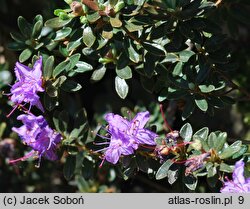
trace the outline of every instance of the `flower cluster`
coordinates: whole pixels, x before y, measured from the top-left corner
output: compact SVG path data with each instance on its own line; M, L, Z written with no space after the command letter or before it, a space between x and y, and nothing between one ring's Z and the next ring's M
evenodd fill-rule
M22 160L25 160L31 157L39 158L38 166L40 165L41 157L44 157L49 160L56 160L57 156L55 152L57 144L61 141L61 135L50 128L47 122L43 116L36 116L31 113L30 110L32 106L35 106L41 110L44 111L38 95L36 94L39 92L43 92L44 90L42 87L42 57L40 57L35 63L32 69L22 64L17 62L15 69L15 74L17 78L17 82L12 86L11 91L11 101L15 103L16 107L23 107L20 109L26 110L25 106L28 102L30 105L29 110L25 111L28 112L17 117L18 120L21 120L24 125L18 128L15 127L11 129L17 133L25 144L32 148L30 152L23 157L15 160L11 160L10 163L15 163Z
M241 161L236 162L234 170L232 177L232 180L229 180L229 179L225 182L223 187L220 191L223 193L243 193L250 192L250 178L245 178L244 175L244 164L243 160L239 160Z
M10 94L11 95L10 100L15 104L15 108L21 105L23 106L24 105L29 104L29 110L30 110L32 106L36 106L38 108L42 111L44 111L43 107L39 99L40 99L38 95L36 94L39 92L43 92L44 90L42 86L42 57L40 57L35 63L32 69L18 62L16 64L15 69L14 69L17 80L15 84L11 87Z
M32 151L30 152L25 156L16 160L13 160L9 162L12 163L29 158L30 157L38 157L39 161L38 166L40 163L42 155L43 156L49 160L57 160L57 156L55 153L56 146L61 140L61 135L51 129L46 121L43 116L39 116L37 117L31 114L23 114L17 117L17 119L22 121L24 125L18 128L13 128L11 129L17 133L18 133L24 144L26 144L32 148Z
M159 135L149 130L144 128L149 119L150 115L148 111L145 112L140 112L130 121L116 114L110 113L106 114L105 119L109 124L107 130L110 135L109 142L108 141L109 146L106 148L104 148L105 152L104 157L107 161L113 164L117 163L121 155L129 155L133 154L135 150L137 150L140 144L155 145L154 139Z

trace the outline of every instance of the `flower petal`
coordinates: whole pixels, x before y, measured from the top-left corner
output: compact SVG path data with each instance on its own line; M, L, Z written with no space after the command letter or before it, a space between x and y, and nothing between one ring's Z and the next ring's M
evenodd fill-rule
M128 129L129 125L129 121L128 121L122 117L116 114L111 113L107 113L109 114L106 114L104 118L108 122L110 127L108 128L113 129L117 129L123 132L124 132Z
M241 161L236 162L235 167L233 174L233 181L237 184L243 184L245 183L244 170L244 164L243 160L239 160Z
M136 123L137 120L139 122L138 127L140 129L144 128L144 127L148 121L150 117L150 113L147 111L143 112L140 112L136 114L136 115L131 122L132 123Z
M42 57L40 56L39 58L35 63L33 67L33 71L32 74L33 78L35 78L37 80L41 79L42 75Z
M151 131L146 129L139 129L137 132L137 133L135 137L136 137L136 141L140 144L156 145L155 141L154 140L158 135Z

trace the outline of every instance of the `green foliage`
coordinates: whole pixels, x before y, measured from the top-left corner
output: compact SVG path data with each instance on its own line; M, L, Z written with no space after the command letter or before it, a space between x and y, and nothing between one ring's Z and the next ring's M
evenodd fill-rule
M151 179L164 181L168 184L185 185L188 190L198 191L200 179L205 179L210 188L218 192L219 178L233 172L233 166L236 161L243 158L248 159L248 147L240 140L228 142L227 133L219 131L210 132L207 126L195 132L190 123L186 123L177 131L170 131L166 137L164 122L158 104L168 105L169 120L172 125L179 112L182 120L186 120L199 111L213 116L217 109L224 108L235 103L240 95L231 91L242 90L230 77L229 73L238 67L228 46L231 42L222 30L221 23L226 24L231 36L235 36L240 25L249 25L249 13L247 7L238 4L250 5L246 0L235 1L227 0L218 5L212 0L179 0L151 1L141 0L77 1L65 0L66 4L54 10L54 17L46 20L42 15L37 15L32 21L28 21L21 15L16 22L20 32L12 32L11 37L15 41L9 44L9 48L19 52L19 62L33 65L38 56L43 56L43 85L45 92L41 93L42 103L46 110L44 114L52 125L63 137L60 149L63 177L73 185L77 185L80 192L106 192L110 183L112 186L118 176L126 180L144 172ZM131 117L137 112L149 109L151 115L149 128L159 134L156 147L140 147L133 155L122 156L118 164L113 167L106 163L99 169L101 154L92 150L98 150L93 141L99 139L97 132L105 132L99 127L106 124L103 118L104 113L121 109L124 117ZM8 70L8 63L0 64L0 90L12 81L11 75ZM3 138L7 126L4 121L0 126L0 138ZM176 138L167 137L173 133L178 134ZM238 77L243 83L248 84L245 80ZM177 120L177 126L184 122ZM245 115L245 121L250 116Z
M159 101L169 100L185 100L182 118L186 119L194 112L195 106L202 111L212 113L214 108L220 108L226 105L222 98L226 92L227 87L224 79L220 75L221 66L231 64L229 50L223 47L226 39L220 32L212 29L219 27L207 20L208 11L213 10L215 6L212 2L196 0L192 2L188 1L168 1L160 3L156 1L146 2L129 2L117 1L113 3L107 2L103 5L97 2L90 6L80 2L76 5L68 1L69 7L64 9L56 9L54 13L57 17L47 20L44 25L41 15L35 17L32 24L27 22L23 17L19 17L18 23L21 33L17 35L12 33L12 37L16 42L10 45L14 50L23 49L19 59L23 63L39 50L43 56L53 56L56 63L51 76L53 61L51 57L46 65L45 78L55 80L60 74L70 77L93 70L91 81L98 81L102 79L107 69L114 70L118 77L114 77L115 89L120 98L126 99L129 87L125 79L133 79L135 73L139 73L142 81L150 77L150 84L142 84L147 90L159 96ZM72 88L61 88L67 91L80 90L80 84L67 83L63 84ZM53 51L60 52L55 57ZM98 6L103 9L97 11ZM157 5L162 6L160 10ZM132 7L133 3L137 6Z

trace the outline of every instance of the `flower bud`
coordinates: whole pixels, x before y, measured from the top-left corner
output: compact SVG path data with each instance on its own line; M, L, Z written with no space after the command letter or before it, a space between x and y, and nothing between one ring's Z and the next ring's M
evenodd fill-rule
M82 11L83 11L82 4L80 2L74 1L70 4L70 7L73 13L78 16L81 15Z

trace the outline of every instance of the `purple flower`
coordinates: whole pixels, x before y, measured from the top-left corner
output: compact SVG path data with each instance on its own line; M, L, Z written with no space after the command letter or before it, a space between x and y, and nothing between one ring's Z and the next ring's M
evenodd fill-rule
M129 121L122 117L118 115L112 113L106 114L105 119L109 124L109 131L114 132L119 132L120 134L124 134L125 138L128 138L133 140L138 144L143 144L154 145L156 144L154 140L158 135L151 131L144 128L150 117L150 115L148 111L144 112L141 112L136 115L131 121Z
M156 144L154 140L158 135L153 132L149 130L144 128L149 119L150 115L148 111L144 112L140 112L130 121L116 114L110 113L106 114L105 119L109 124L107 132L108 131L111 137L109 138L110 142L108 144L110 145L106 148L104 148L105 152L105 158L109 162L116 164L118 161L121 155L128 155L133 154L140 144L154 145Z
M44 90L42 86L42 57L40 57L35 63L32 69L18 62L17 62L14 70L16 75L17 81L11 88L10 93L11 97L10 98L11 101L16 104L16 108L20 105L24 105L28 103L30 104L30 108L33 106L35 106L41 110L41 111L45 111L44 110L37 94L39 92L43 92Z
M223 188L220 191L220 192L225 193L243 193L250 192L250 178L245 179L247 178L244 177L244 164L243 160L239 160L241 161L236 162L232 177L232 180L227 180L224 184Z
M56 148L56 146L61 140L61 135L50 128L46 120L41 116L36 117L36 116L29 114L23 114L17 117L17 119L22 121L24 125L18 128L12 128L13 132L14 130L19 135L23 142L32 148L32 151L30 152L25 156L19 159L10 161L10 163L14 163L31 157L38 157L39 159L39 165L42 156L48 159L49 160L57 160L57 156L55 152Z

